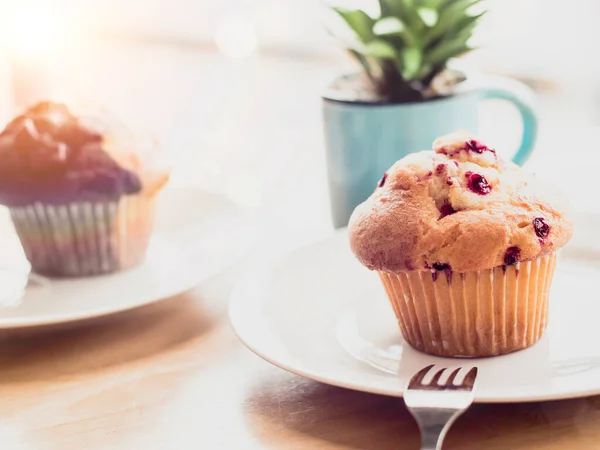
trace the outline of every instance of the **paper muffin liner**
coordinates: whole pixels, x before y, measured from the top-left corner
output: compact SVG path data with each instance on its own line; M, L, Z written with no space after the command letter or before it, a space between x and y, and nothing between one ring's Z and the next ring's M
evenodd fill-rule
M534 344L541 338L548 322L548 299L556 262L556 253L538 259L486 270L463 273L456 273L449 271L413 271L397 274L379 273L399 323L404 339L414 348L428 354L450 357L483 357L503 354L526 348Z
M143 260L152 233L155 196L140 195L122 197L119 201L95 202L75 202L63 205L51 205L38 203L22 207L13 207L9 209L16 230L33 271L43 275L59 277L70 277L100 275L129 268L138 264Z

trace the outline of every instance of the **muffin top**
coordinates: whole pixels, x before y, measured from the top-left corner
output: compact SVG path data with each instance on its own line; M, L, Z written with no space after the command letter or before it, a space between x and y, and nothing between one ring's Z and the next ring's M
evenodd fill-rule
M572 225L563 214L546 200L534 176L513 163L503 161L494 150L464 131L438 138L433 145L433 150L410 154L393 165L383 176L371 197L356 208L350 220L349 229L351 249L359 260L369 269L394 273L415 270L450 270L458 272L476 271L538 258L551 253L565 245L572 235Z
M0 203L10 206L26 205L38 202L50 204L61 204L77 201L102 201L117 200L122 196L140 193L144 188L144 176L132 151L108 152L105 136L87 126L62 103L42 102L31 107L10 122L0 134Z

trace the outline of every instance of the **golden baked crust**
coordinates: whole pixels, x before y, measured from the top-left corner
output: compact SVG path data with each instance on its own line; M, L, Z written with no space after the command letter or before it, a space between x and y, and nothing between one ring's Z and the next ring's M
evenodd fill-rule
M501 160L495 152L467 133L457 132L434 141L434 150L411 154L394 164L384 176L370 198L356 208L350 220L349 231L351 249L362 264L370 269L394 273L413 270L451 270L457 272L476 271L533 259L552 253L566 244L572 235L572 225L562 212L556 209L546 201L535 177L513 163Z

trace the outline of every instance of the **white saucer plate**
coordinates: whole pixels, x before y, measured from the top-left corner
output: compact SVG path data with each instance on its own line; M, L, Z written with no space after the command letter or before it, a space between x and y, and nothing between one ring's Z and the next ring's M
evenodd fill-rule
M156 228L145 261L136 268L104 276L67 279L47 279L33 275L28 279L28 266L6 210L1 210L0 227L0 329L51 325L103 316L138 307L185 292L234 263L247 249L249 242L249 222L243 211L232 202L221 195L193 188L178 188L170 187L161 194L157 209Z
M345 232L340 232L324 242L302 249L272 264L266 264L247 275L233 292L230 307L230 318L236 334L252 351L271 363L291 372L325 383L352 389L391 396L402 396L405 383L416 371L430 364L451 368L479 366L476 395L477 402L518 402L550 400L600 394L600 290L600 268L567 249L563 250L552 290L549 328L541 341L529 349L499 357L476 359L450 359L433 357L419 352L404 344L393 313L377 276L360 265L349 251Z

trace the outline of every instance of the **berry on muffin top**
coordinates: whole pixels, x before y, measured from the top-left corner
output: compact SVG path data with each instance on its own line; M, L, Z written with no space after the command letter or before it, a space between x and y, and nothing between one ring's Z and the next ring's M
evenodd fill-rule
M115 160L103 147L103 136L83 125L77 116L72 114L65 105L51 102L41 102L28 109L9 123L0 134L0 203L11 206L25 205L38 202L50 204L61 204L73 201L96 201L115 200L123 196L137 193L142 190L142 183L138 174L118 164Z
M503 161L494 150L467 133L457 132L438 139L433 143L433 150L410 154L392 166L383 176L370 198L356 208L350 220L349 229L351 248L359 260L369 269L394 273L413 270L434 270L439 267L457 272L477 271L533 259L546 255L565 245L572 235L572 224L541 195L535 177L513 163Z

